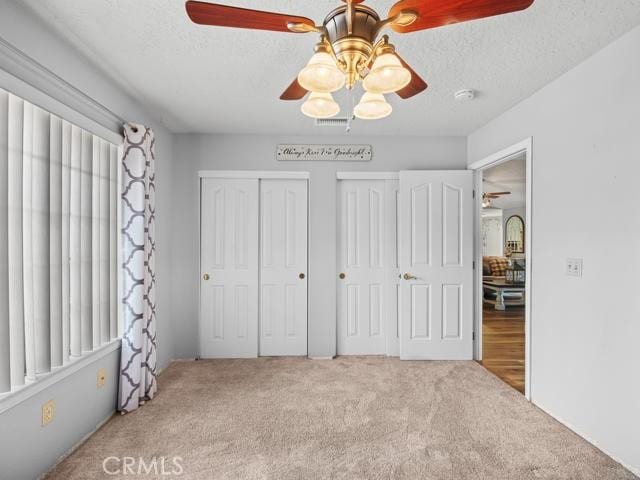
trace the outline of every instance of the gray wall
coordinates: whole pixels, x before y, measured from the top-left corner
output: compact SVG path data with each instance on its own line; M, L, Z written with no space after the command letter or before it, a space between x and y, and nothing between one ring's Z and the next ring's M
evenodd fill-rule
M165 367L173 356L172 329L169 314L171 310L170 274L171 262L169 211L171 199L172 134L158 122L154 120L136 100L131 97L101 70L94 66L96 59L89 59L78 54L75 49L53 33L17 2L0 0L0 36L125 119L153 126L157 137L157 204L158 336L158 361L160 368ZM22 404L0 414L0 478L15 480L30 479L45 471L65 452L114 412L116 403L115 379L118 371L118 355L115 351L105 361L109 386L100 390L96 388L97 365L91 365L31 398ZM50 399L55 399L58 412L57 417L48 427L40 427L40 406Z
M115 412L117 391L118 391L116 372L119 365L119 349L118 349L59 382L52 387L30 398L0 415L0 480L31 480L45 472L76 444L95 430L98 426ZM55 402L55 412L53 421L45 427L41 427L41 407L52 398ZM103 367L108 372L106 385L98 390L96 384L98 371ZM105 457L109 456L109 452L105 452Z
M176 353L178 357L195 357L198 352L197 332L199 273L197 245L198 227L198 170L298 170L310 172L310 206L309 277L310 300L309 307L309 355L317 357L334 356L336 348L336 172L361 170L378 171L397 171L403 169L465 169L466 155L466 140L462 137L357 137L344 135L314 137L219 135L176 135L173 177L173 204L172 219L173 239L172 270L173 315L180 328L174 329ZM278 162L274 159L277 143L372 143L374 159L370 162L339 163L335 162Z
M640 269L640 190L637 185L640 178L640 31L638 27L531 97L472 134L468 140L469 162L476 161L531 136L533 140L533 178L532 261L532 398L535 403L573 428L612 456L640 473L640 379L639 374L640 302L638 273ZM569 257L584 258L584 274L582 278L564 276L565 260Z

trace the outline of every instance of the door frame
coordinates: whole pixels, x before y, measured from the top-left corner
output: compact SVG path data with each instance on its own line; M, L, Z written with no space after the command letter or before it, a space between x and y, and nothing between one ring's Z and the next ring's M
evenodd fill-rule
M310 173L306 171L271 171L229 170L199 170L197 174L197 180L196 191L198 192L197 211L198 224L197 247L198 267L196 279L198 283L197 313L198 325L198 354L197 358L201 358L200 341L202 335L201 328L202 283L200 278L201 270L201 251L202 217L201 207L202 199L202 180L210 178L225 179L255 179L259 181L265 179L276 179L281 180L294 179L307 180L307 215L309 220L307 223L307 276L308 280L307 285L307 357L309 349L309 330L308 326L309 318L309 295L311 274L309 260L310 221L309 217L310 211ZM258 338L255 339L258 344L258 358L260 354L259 345L259 324L258 326ZM258 267L258 286L260 281L260 270ZM260 229L258 229L259 241L260 245ZM258 320L261 313L258 311ZM260 195L260 184L258 192ZM260 300L259 293L257 298Z
M482 171L509 161L525 153L526 172L525 257L526 266L525 303L525 399L532 401L531 383L532 303L532 227L533 171L533 136L524 140L475 162L469 165L469 169L475 172L475 216L476 221L474 226L476 271L475 276L476 285L474 305L475 315L474 328L476 332L474 346L474 360L482 361L482 310L483 306L481 229L482 191Z

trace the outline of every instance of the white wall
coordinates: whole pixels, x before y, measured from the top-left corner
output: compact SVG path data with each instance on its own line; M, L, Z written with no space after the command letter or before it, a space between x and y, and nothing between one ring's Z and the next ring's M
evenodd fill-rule
M95 59L89 59L77 53L75 49L50 30L17 2L0 0L0 36L76 87L124 118L152 126L157 136L157 249L158 291L157 319L158 363L162 369L174 355L169 314L171 310L170 274L171 262L169 211L171 199L172 134L164 126L148 115L143 107L132 98L102 71L94 66ZM64 453L115 411L117 388L115 380L118 372L118 353L114 352L104 359L85 368L0 415L0 478L23 479L34 478L47 469ZM57 418L46 427L40 427L40 407L50 399L56 400ZM108 388L96 390L96 374L99 367L107 368ZM12 92L18 84L5 72L0 72L0 86ZM28 99L39 105L37 97ZM55 97L57 93L53 90L49 94Z
M197 244L198 226L197 210L198 200L198 170L298 170L310 172L310 205L309 286L310 292L309 313L309 356L326 357L336 354L336 172L361 170L378 171L397 171L401 169L465 169L466 155L466 140L462 137L359 137L343 135L316 137L212 135L176 135L175 160L173 175L173 210L172 217L173 239L172 270L173 316L181 327L174 331L177 357L195 357L198 353L197 330L199 275ZM369 162L276 162L275 157L277 143L353 143L373 145L373 160Z
M532 398L535 403L573 428L615 458L640 473L640 282L638 274L640 270L640 123L640 31L638 27L531 97L472 134L468 139L468 161L474 162L528 137L533 136L533 183L532 256ZM580 278L564 276L565 259L569 257L584 258L584 276Z

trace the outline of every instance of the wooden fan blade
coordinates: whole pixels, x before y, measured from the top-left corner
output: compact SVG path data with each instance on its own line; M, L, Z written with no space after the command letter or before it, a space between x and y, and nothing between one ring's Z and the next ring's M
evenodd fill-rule
M285 90L280 97L281 100L299 100L303 98L308 92L308 91L301 86L296 78L286 90Z
M420 93L428 88L427 83L396 53L396 55L400 61L403 66L411 72L411 81L407 86L400 90L395 93L401 97L401 98L406 99L410 98Z
M194 23L205 25L240 28L263 30L285 32L291 32L288 28L288 23L300 23L308 25L315 28L315 23L310 18L261 11L229 6L196 1L186 1L186 10L189 17Z
M393 17L402 11L414 11L419 17L410 25L403 26L399 25L392 25L393 30L399 33L407 33L415 31L434 28L442 26L524 10L533 4L534 0L401 0L393 5L389 13L389 17Z

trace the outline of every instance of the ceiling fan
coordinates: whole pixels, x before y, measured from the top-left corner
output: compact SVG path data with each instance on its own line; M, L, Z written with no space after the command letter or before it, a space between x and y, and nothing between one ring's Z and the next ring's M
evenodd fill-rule
M400 34L524 10L535 0L400 0L392 6L386 18L382 19L376 11L362 4L364 0L341 0L345 3L331 11L320 26L307 17L268 12L190 0L186 2L186 10L190 19L196 24L297 33L319 33L320 38L312 58L281 96L281 100L299 100L311 93L300 109L304 114L313 118L329 118L338 114L341 109L330 94L344 87L351 90L360 80L366 92L352 113L360 119L379 119L388 116L393 111L383 95L395 93L405 100L426 90L427 84L396 52L387 35L379 35L387 27Z
M511 194L511 192L486 192L488 193L483 193L482 200L482 207L485 208L491 207L492 203L492 200L500 198L502 196Z

